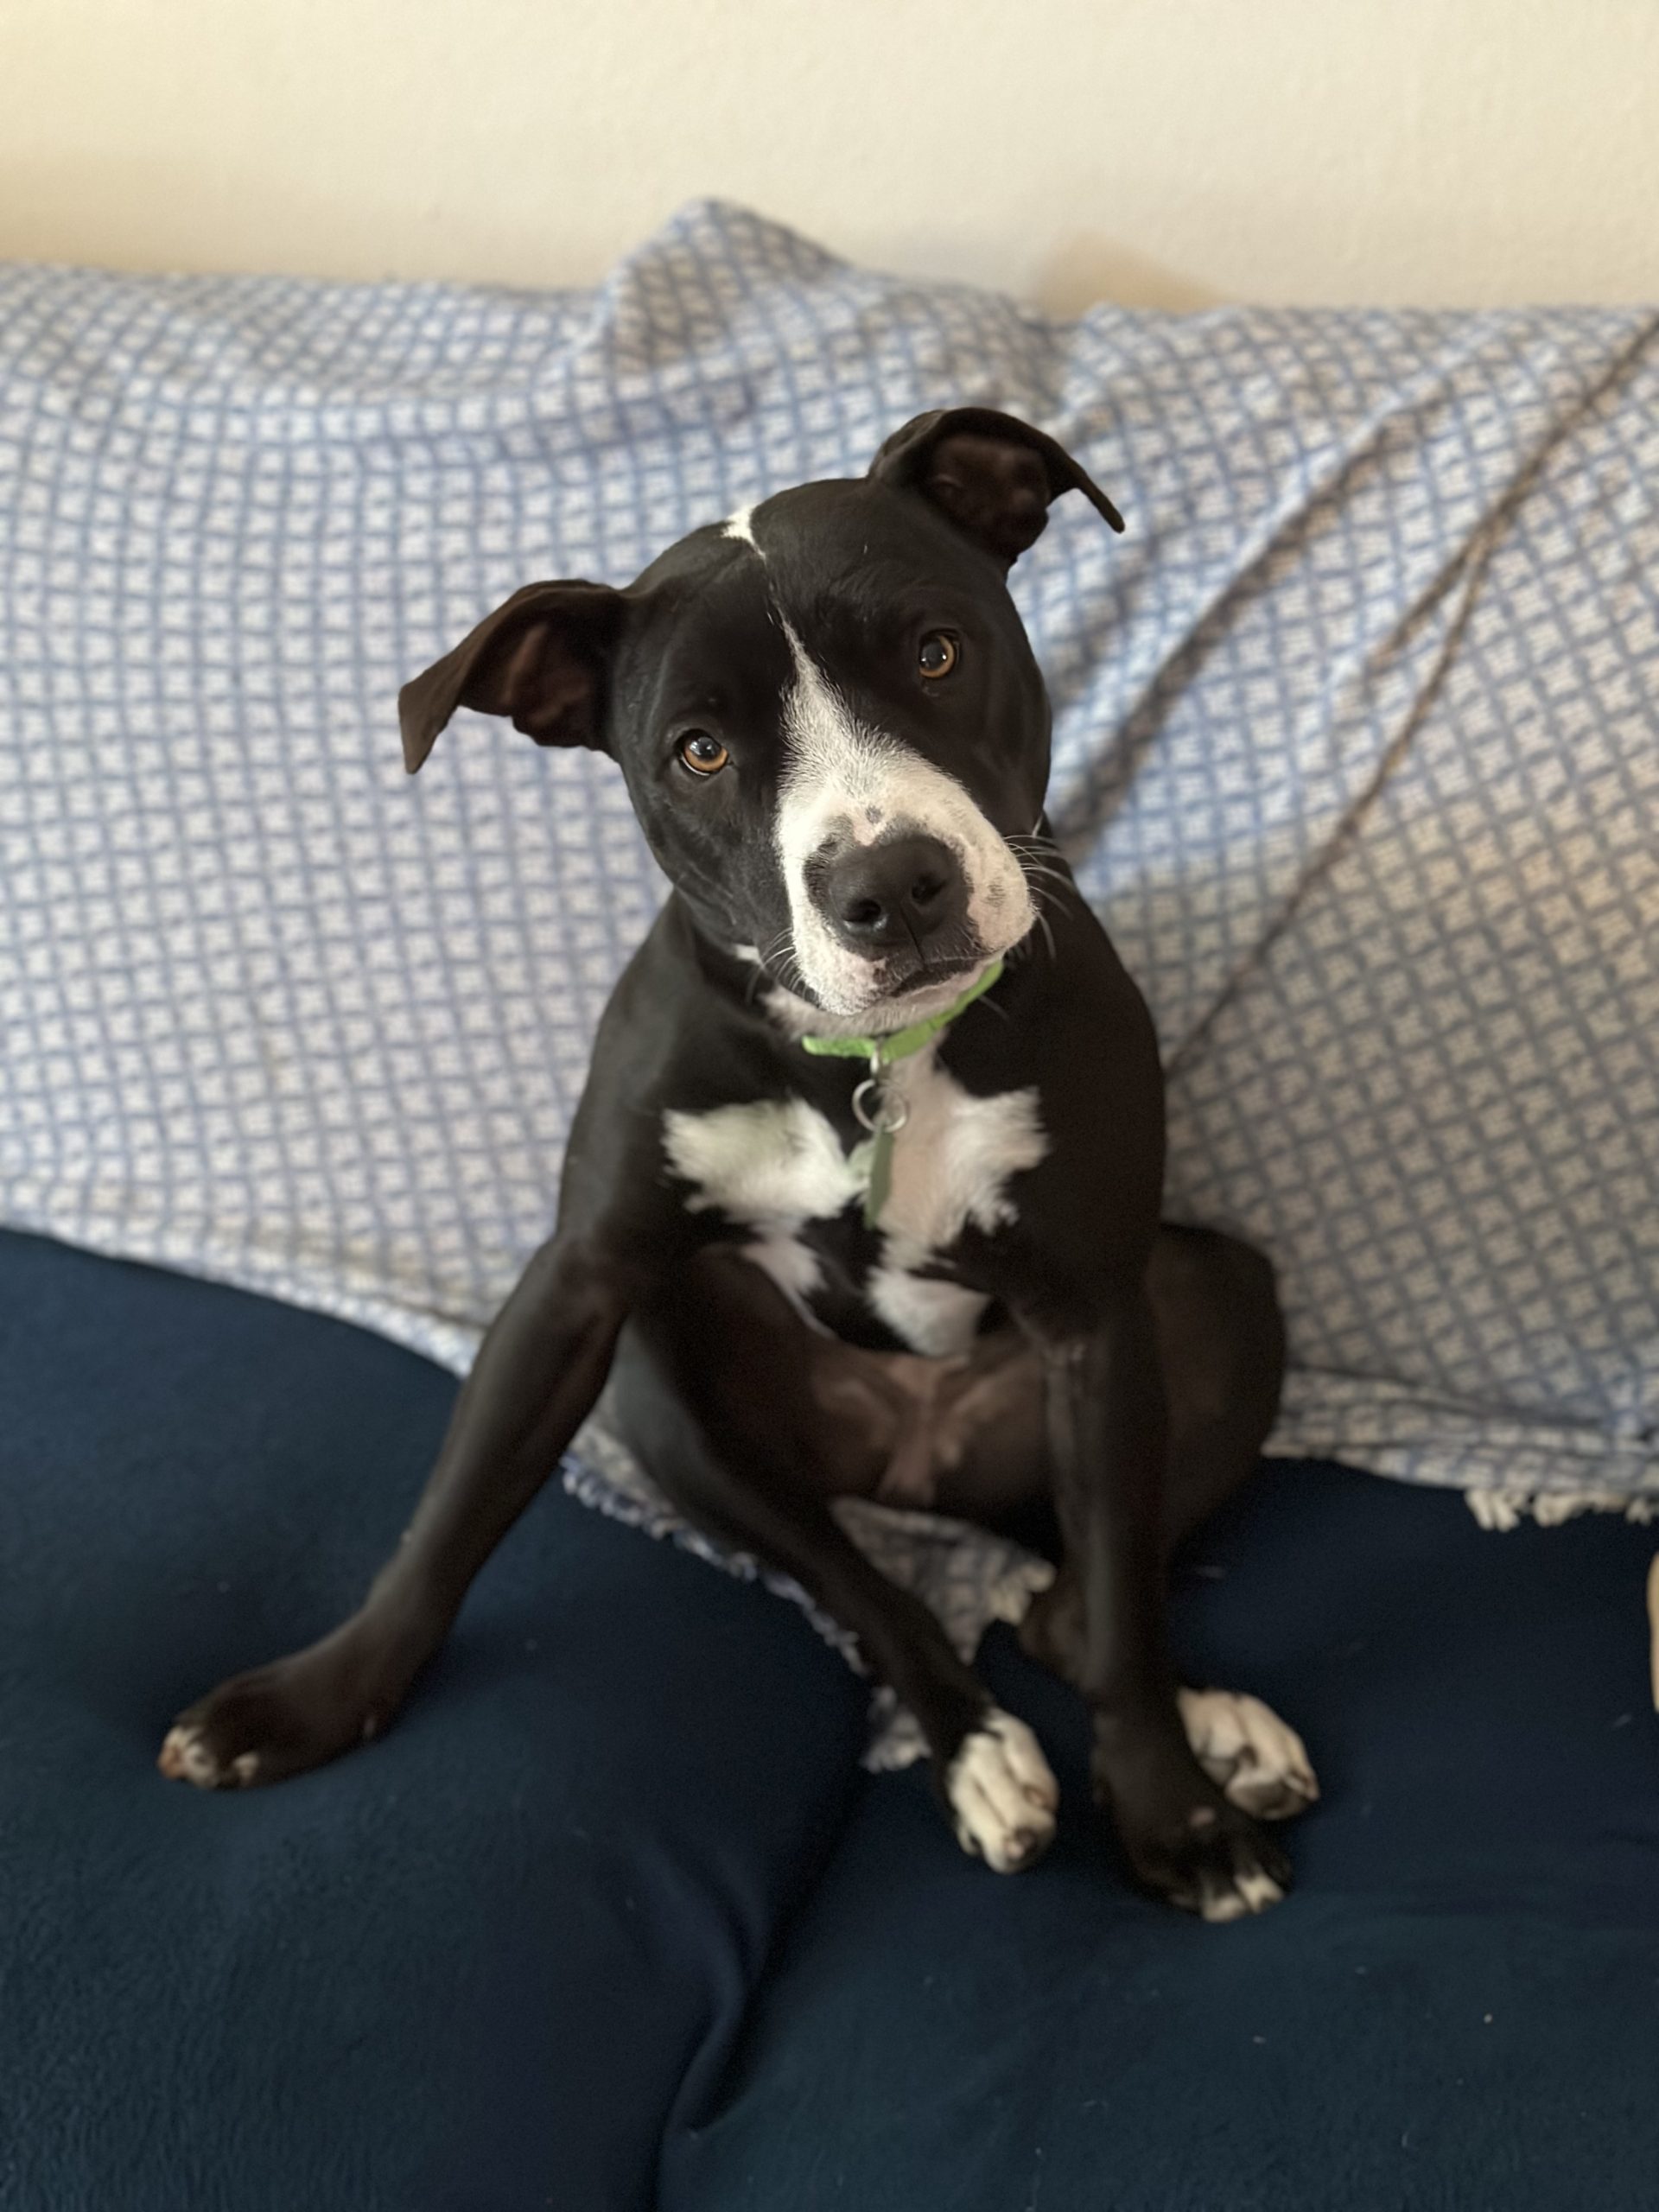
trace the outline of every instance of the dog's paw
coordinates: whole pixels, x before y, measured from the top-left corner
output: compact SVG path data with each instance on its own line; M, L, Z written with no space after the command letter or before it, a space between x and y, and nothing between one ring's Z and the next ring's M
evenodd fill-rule
M1053 1837L1058 1788L1033 1733L1021 1720L994 1707L963 1740L945 1776L945 1792L954 1817L957 1838L965 1850L982 1857L995 1872L1010 1873L1036 1863Z
M1211 1923L1225 1923L1260 1913L1281 1901L1292 1884L1289 1860L1262 1829L1224 1801L1219 1807L1204 1802L1192 1807L1178 1827L1124 1840L1140 1881L1166 1900Z
M390 1693L346 1635L338 1633L308 1649L226 1681L178 1717L162 1745L156 1764L162 1775L206 1789L237 1789L274 1782L320 1765L377 1734L395 1711L400 1693Z
M1266 1705L1247 1694L1183 1688L1177 1694L1181 1718L1192 1749L1203 1770L1234 1805L1256 1819L1283 1820L1300 1815L1319 1798L1319 1784L1300 1737Z
M165 1738L156 1760L158 1770L168 1779L183 1780L204 1789L249 1785L257 1779L260 1755L255 1751L247 1751L226 1762L214 1749L205 1725L182 1721L175 1724Z

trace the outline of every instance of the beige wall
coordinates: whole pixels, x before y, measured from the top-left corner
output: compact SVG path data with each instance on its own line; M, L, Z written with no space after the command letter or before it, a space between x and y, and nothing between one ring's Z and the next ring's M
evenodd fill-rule
M685 198L715 192L788 220L837 250L888 266L995 283L1065 309L1098 296L1180 306L1221 299L1446 302L1659 298L1659 0L0 0L0 254L154 267L279 269L346 275L453 275L538 283L588 279Z

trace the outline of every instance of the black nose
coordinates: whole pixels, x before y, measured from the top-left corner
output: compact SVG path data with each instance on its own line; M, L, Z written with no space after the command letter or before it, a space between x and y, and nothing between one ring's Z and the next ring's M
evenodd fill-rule
M855 950L874 951L921 943L965 918L966 888L959 860L943 842L924 836L912 836L872 846L850 848L830 863L824 880L823 898L830 920L843 941Z

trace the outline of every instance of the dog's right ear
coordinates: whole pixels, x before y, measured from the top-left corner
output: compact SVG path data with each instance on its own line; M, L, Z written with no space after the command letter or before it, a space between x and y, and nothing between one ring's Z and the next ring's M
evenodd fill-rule
M405 767L411 775L420 768L458 706L511 718L514 726L543 746L582 745L602 750L607 659L620 627L625 596L608 586L578 581L535 582L522 588L475 627L456 647L401 689L398 702Z

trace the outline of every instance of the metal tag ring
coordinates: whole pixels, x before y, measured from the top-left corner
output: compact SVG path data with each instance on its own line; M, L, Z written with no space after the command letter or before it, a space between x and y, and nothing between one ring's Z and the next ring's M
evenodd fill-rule
M868 1077L854 1091L851 1103L853 1113L862 1128L874 1134L895 1134L903 1128L909 1118L908 1103L900 1096L887 1090L876 1077Z

